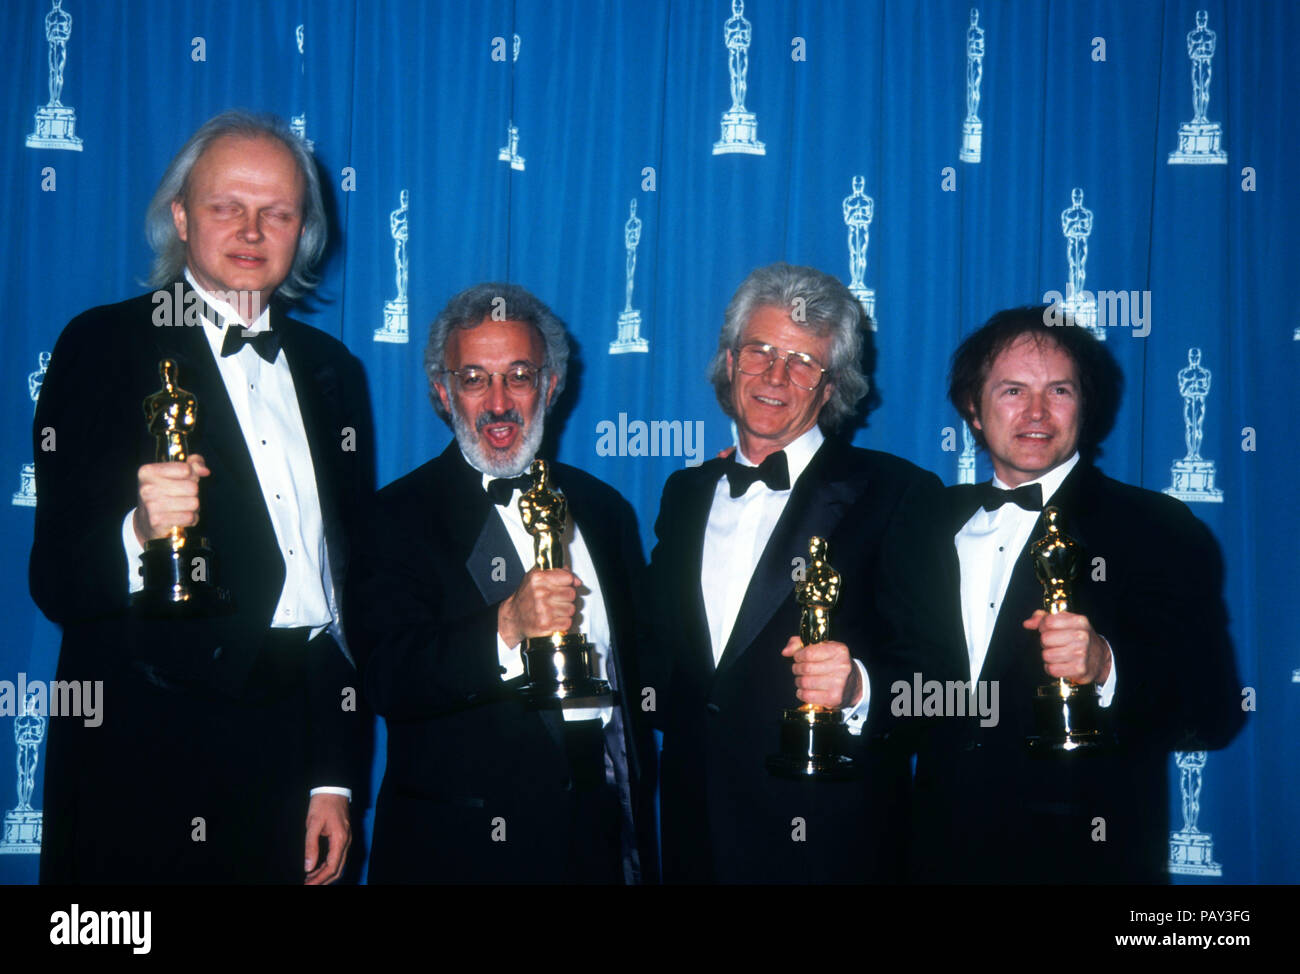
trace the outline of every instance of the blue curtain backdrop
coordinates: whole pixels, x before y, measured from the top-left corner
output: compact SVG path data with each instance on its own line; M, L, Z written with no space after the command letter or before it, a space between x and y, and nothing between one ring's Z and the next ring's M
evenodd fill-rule
M1272 883L1300 881L1296 744L1300 727L1300 638L1293 620L1300 580L1295 553L1300 321L1293 294L1300 258L1296 157L1300 152L1300 6L1227 0L1009 2L1005 0L746 0L743 13L752 29L743 101L764 151L714 153L732 97L724 24L732 17L731 0L421 2L414 0L60 2L72 21L60 101L74 112L79 150L27 144L51 95L47 22L54 0L22 0L0 9L7 93L0 166L7 230L0 241L9 305L0 333L0 483L13 503L0 505L0 681L53 679L59 636L27 597L32 408L43 354L75 313L138 293L151 258L142 233L143 210L167 161L202 120L232 105L299 117L326 178L337 222L324 284L298 316L343 339L367 366L376 409L381 484L440 452L450 435L429 407L420 358L428 323L451 294L482 279L516 280L544 298L571 326L582 362L558 455L615 485L635 504L648 547L662 481L693 457L612 454L600 424L660 420L702 425L704 458L732 441L704 375L729 295L751 267L779 259L818 266L851 282L844 205L858 176L874 205L863 285L874 290L882 405L856 439L957 479L962 439L943 394L950 350L995 310L1065 292L1070 270L1061 216L1078 188L1090 213L1085 288L1137 296L1138 316L1103 298L1100 318L1128 379L1125 403L1101 464L1115 478L1163 490L1187 451L1178 375L1195 347L1212 376L1200 455L1213 462L1222 501L1191 504L1222 544L1238 665L1255 712L1236 743L1206 760L1197 827L1211 837L1215 871L1173 875L1174 882ZM1201 8L1215 37L1206 120L1219 125L1224 162L1171 164L1194 108L1188 39ZM971 8L984 35L977 114L982 128L979 161L962 161ZM633 201L640 226L631 301L647 351L610 355L626 307L627 227ZM16 809L16 727L13 710L0 716L0 813ZM398 339L395 225L406 224L409 342ZM0 855L0 882L33 882L37 855ZM1176 766L1171 758L1173 828L1183 823ZM383 774L383 729L379 731L373 779ZM122 756L122 789L132 788L130 756Z

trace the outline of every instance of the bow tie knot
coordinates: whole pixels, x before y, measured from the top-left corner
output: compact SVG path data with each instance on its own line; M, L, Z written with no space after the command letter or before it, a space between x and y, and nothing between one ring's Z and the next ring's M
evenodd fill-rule
M225 357L237 354L246 345L251 345L262 358L269 363L274 363L279 352L280 342L278 334L268 329L255 333L250 333L246 327L232 323L227 326L222 344L221 355Z
M508 505L515 490L525 491L532 486L532 479L526 474L522 474L515 477L507 478L497 478L490 481L487 486L487 492L494 504L504 507Z
M1043 505L1041 484L1037 483L1023 485L1011 490L1002 490L991 482L981 485L980 496L982 508L987 511L994 511L1009 503L1015 504L1025 510L1034 512L1041 511Z
M790 483L787 457L783 450L767 456L758 466L749 466L741 464L732 457L728 459L725 470L730 486L730 496L735 499L744 495L753 484L760 480L771 490L790 490Z

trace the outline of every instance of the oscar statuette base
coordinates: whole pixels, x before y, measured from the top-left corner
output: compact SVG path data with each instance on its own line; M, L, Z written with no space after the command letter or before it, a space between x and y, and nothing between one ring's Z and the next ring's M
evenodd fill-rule
M837 752L837 747L846 733L839 712L829 709L804 706L800 708L784 710L780 726L780 752L767 758L765 765L770 774L780 777L797 779L846 780L856 777L858 769L851 759Z
M580 633L556 633L549 636L525 638L523 652L525 683L520 692L536 707L564 707L566 703L580 699L608 697L612 694L608 682L593 677L591 666L593 647Z
M1179 129L1179 148L1168 155L1168 164L1212 164L1227 165L1227 154L1221 147L1222 129L1218 122L1201 122L1191 121L1181 125Z
M1198 831L1179 830L1170 834L1170 846L1169 871L1174 874L1189 875L1222 876L1222 866L1214 860L1212 836Z
M72 107L49 104L37 108L34 131L26 137L26 145L31 148L61 149L79 152L83 150L82 140L75 135L76 114Z
M40 854L43 825L43 811L28 808L11 810L5 813L3 827L3 835L0 839L0 855L11 854Z
M233 608L230 592L207 581L213 569L214 556L205 539L193 540L182 537L176 540L166 537L149 541L141 557L144 588L133 596L132 606L147 617L189 617L230 612Z
M713 145L713 155L736 153L755 155L765 155L765 144L757 139L757 119L754 113L743 110L732 109L722 113L721 132L721 139Z
M1041 686L1036 689L1033 704L1036 734L1025 739L1030 751L1038 754L1065 753L1102 748L1109 743L1108 737L1099 729L1100 717L1099 697L1095 684L1075 685L1064 680Z
M962 134L962 143L958 158L963 162L970 163L977 163L981 162L982 146L982 122L978 119L968 119L963 123Z
M640 312L635 310L621 312L618 321L618 338L609 344L609 354L644 353L649 351L648 341L639 335L641 320Z
M1223 491L1215 486L1215 465L1213 461L1185 458L1175 461L1171 470L1172 482L1171 487L1165 488L1164 493L1186 502L1223 503Z
M384 326L373 331L373 341L397 344L404 344L409 343L409 321L408 304L406 300L395 300L384 303Z

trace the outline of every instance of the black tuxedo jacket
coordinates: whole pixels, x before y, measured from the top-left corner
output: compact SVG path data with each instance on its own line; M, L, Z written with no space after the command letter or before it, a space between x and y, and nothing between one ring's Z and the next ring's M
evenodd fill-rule
M1169 838L1167 768L1169 751L1224 747L1245 719L1221 591L1223 572L1218 547L1206 527L1178 500L1112 480L1082 460L1047 502L1061 511L1064 531L1082 546L1080 568L1073 590L1072 610L1084 615L1112 647L1117 679L1112 705L1102 712L1104 729L1115 737L1113 749L1037 758L1028 751L1024 738L1033 733L1032 696L1036 686L1051 682L1043 670L1038 635L1020 624L1042 605L1043 593L1027 549L1046 532L1041 518L1014 567L979 679L999 682L999 721L983 728L977 718L948 717L931 721L917 764L912 875L920 881L993 882L1165 882ZM960 570L953 538L978 507L977 487L961 486L945 490L944 518L935 527L936 575L928 592L913 592L913 618L924 619L925 639L938 641L930 657L944 661L938 679L970 679L960 601Z
M889 685L915 664L895 651L894 625L884 608L894 572L902 570L908 521L924 512L940 485L936 477L899 458L827 439L800 476L757 566L736 563L734 570L751 578L726 649L715 669L701 582L704 536L715 489L725 464L717 459L673 474L665 484L656 530L658 541L651 560L656 630L646 650L655 652L654 670L646 675L658 692L656 715L663 732L661 805L664 878L671 882L861 882L897 878L909 774L905 754L893 747L886 722ZM828 561L842 575L842 595L832 615L831 638L844 642L868 670L872 691L868 727L852 747L865 775L852 782L793 782L769 776L763 762L777 750L782 709L798 706L790 660L779 653L789 638L798 634L800 611L794 597L795 558L807 560L809 539L813 534L829 539Z
M300 880L303 824L308 789L316 785L359 786L365 781L360 716L339 706L343 688L355 682L352 665L332 638L267 650L272 617L285 580L285 567L251 458L202 325L184 325L179 307L162 326L161 299L175 300L171 289L90 310L70 322L55 346L36 413L34 432L38 497L30 572L32 597L49 618L63 627L59 679L105 681L104 726L90 729L72 718L52 720L49 737L42 878L46 881L111 881ZM233 593L232 613L184 622L147 620L130 611L121 522L136 503L137 467L156 459L156 441L147 429L141 402L160 388L159 361L176 360L179 384L198 398L199 421L189 447L204 456L211 471L200 487L200 524L189 533L207 538L215 555L209 578ZM372 417L361 365L338 341L287 317L273 304L270 318L290 368L310 449L336 592L346 567L356 516L373 489Z
M575 780L594 773L604 780L602 752L573 754L570 731L558 711L531 710L516 693L520 680L502 682L497 645L497 608L521 583L525 569L480 479L454 442L438 457L384 488L378 495L366 542L354 560L345 615L349 640L359 657L367 696L388 727L387 765L376 812L369 880L376 882L553 882L597 878L618 881L619 835L606 832L618 810L590 808ZM598 573L611 630L612 670L625 705L620 705L633 795L642 789L648 730L639 726L636 695L634 594L641 588L644 563L634 515L626 501L611 488L574 467L554 463L552 480L567 495L570 514L581 530ZM641 826L641 869L653 872L654 854L648 821Z

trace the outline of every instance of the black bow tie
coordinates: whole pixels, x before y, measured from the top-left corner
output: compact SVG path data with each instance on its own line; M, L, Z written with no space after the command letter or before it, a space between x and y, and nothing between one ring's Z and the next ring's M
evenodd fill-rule
M487 492L494 504L504 507L508 505L515 490L527 491L532 485L532 478L526 474L510 478L499 478L491 480L487 486Z
M221 349L222 358L236 354L246 345L251 345L262 358L269 363L274 363L278 355L280 347L279 335L268 329L250 335L246 327L230 323L226 330Z
M1012 490L1002 490L990 482L980 486L980 498L983 508L987 511L999 510L1004 504L1012 503L1028 511L1041 511L1043 506L1041 484L1037 483L1023 485Z
M741 464L732 457L728 459L725 470L730 486L730 497L735 498L742 497L755 482L760 480L771 490L790 490L790 483L787 458L783 450L770 455L757 466L749 466Z

